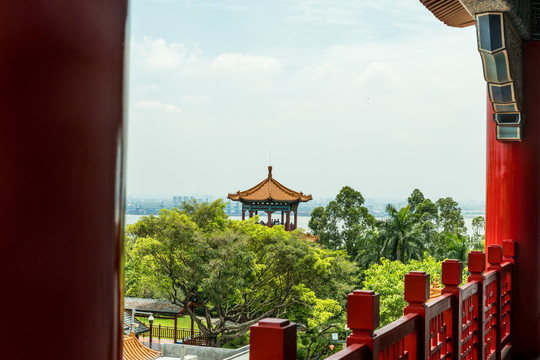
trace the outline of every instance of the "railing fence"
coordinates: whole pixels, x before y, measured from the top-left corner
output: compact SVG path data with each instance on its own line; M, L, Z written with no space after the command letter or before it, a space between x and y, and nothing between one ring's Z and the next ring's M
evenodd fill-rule
M441 360L445 359L468 360L503 360L511 349L511 296L514 247L514 240L503 240L503 246L491 245L488 249L488 268L485 272L486 254L479 251L471 251L468 256L468 269L470 273L467 284L461 285L464 265L458 260L447 260L442 263L442 282L444 286L441 296L428 302L430 293L430 275L423 272L414 271L405 275L405 288L404 297L408 304L404 310L404 316L392 323L375 331L380 324L379 303L379 294L369 290L355 290L347 297L347 325L353 331L346 340L347 347L331 356L326 360ZM250 360L296 360L296 325L282 319L266 319L251 327Z

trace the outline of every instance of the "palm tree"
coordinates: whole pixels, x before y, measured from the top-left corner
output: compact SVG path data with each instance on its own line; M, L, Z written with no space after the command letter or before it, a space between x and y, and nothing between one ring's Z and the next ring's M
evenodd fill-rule
M390 217L382 222L381 227L380 237L382 245L382 254L393 260L407 262L412 259L422 259L424 245L423 247L424 233L418 220L418 216L411 212L408 205L398 211L393 205L388 204L385 209Z

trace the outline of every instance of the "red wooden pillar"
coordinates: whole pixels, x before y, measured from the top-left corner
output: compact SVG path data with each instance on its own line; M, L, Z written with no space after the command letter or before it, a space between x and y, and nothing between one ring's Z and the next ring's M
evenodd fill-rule
M7 359L30 359L46 357L51 359L118 360L122 358L121 318L122 300L121 259L124 185L123 162L123 111L124 51L127 3L123 0L73 0L68 3L53 1L16 1L2 0L0 4L0 156L0 263L5 270L2 276L0 307L5 310L2 321L10 327L0 335L1 357ZM32 346L28 346L28 326L35 323L34 299L37 294L47 294L39 299L39 322L47 325L48 336L32 336ZM74 318L82 324L80 329L74 331Z
M503 253L504 261L507 262L514 264L515 240L507 239L503 241Z
M284 223L284 213L285 212L281 211L281 225L285 224Z
M471 273L468 277L468 281L478 281L479 283L477 297L479 303L475 304L478 308L477 333L478 331L478 342L481 346L476 347L477 354L476 359L485 359L484 338L484 317L485 319L484 311L483 282L484 280L483 275L485 268L485 253L480 251L471 251L468 255L468 271Z
M501 324L502 306L501 299L502 301L501 291L501 266L503 255L503 250L501 245L491 244L488 249L488 271L492 270L497 271L497 289L496 294L493 294L497 299L496 323L497 322L495 338L496 343L496 347L497 359L501 359Z
M295 230L297 227L297 210L295 210L294 215L294 226L293 230Z
M444 261L442 264L442 282L445 286L442 290L442 294L453 294L452 303L452 321L448 324L451 328L447 330L451 335L453 340L452 343L452 354L461 354L461 341L457 340L461 338L462 316L462 309L461 292L459 285L461 284L463 271L463 266L461 262L457 260L453 260L449 259Z
M245 212L242 208L242 220L245 220Z
M249 218L251 219L253 216L253 211L250 210L249 213Z
M516 357L540 356L540 281L540 220L540 136L540 66L540 41L531 41L523 44L524 101L524 109L525 125L523 142L499 142L495 140L495 127L493 122L491 105L488 99L487 130L487 187L486 210L486 249L492 244L502 245L503 239L515 239L519 246L515 256L515 264L512 293L513 301L513 319L512 338Z
M420 328L417 337L417 359L428 359L429 355L429 330L426 321L426 308L425 304L428 299L429 301L430 289L430 275L420 271L412 271L405 275L405 286L404 297L408 304L404 310L404 314L419 314L422 318Z
M287 212L286 223L286 230L289 231L291 230L290 217L290 211Z
M250 360L296 360L296 355L297 344L296 323L291 323L285 319L275 319L267 318L250 327Z
M378 294L371 290L355 290L347 296L347 326L353 331L347 338L347 347L356 344L366 344L373 355L373 336L374 330L380 325L380 298Z
M269 212L271 211L267 212L268 216L268 221L267 225L268 227L272 227L272 213L274 212Z

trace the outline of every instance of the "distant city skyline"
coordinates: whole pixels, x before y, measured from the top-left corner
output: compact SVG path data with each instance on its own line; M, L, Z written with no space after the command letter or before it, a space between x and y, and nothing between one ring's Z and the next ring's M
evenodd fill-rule
M230 192L249 188L266 178L271 149L274 177L289 188L323 198L333 198L345 184L359 190L365 198L407 198L416 187L433 200L450 195L458 200L484 201L485 192L485 87L474 27L459 29L447 27L433 17L418 0L309 1L305 0L240 1L182 0L133 0L130 5L130 28L127 176L127 193L152 195L215 194L224 197Z

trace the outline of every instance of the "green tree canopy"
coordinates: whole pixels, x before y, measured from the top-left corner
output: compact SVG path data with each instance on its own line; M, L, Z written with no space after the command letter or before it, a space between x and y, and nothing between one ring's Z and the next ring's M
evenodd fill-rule
M414 189L410 196L408 198L408 203L410 210L410 211L414 213L417 207L420 203L424 202L425 199L423 193L418 189Z
M320 207L316 208L312 213L308 226L320 239L322 244L331 249L346 249L349 255L356 257L358 250L358 246L357 242L360 236L368 229L374 226L376 222L375 219L363 205L365 201L361 193L348 186L344 186L337 195L335 200L330 202L324 210Z
M413 259L421 259L424 248L423 244L424 240L424 234L421 227L418 222L418 217L410 211L409 206L405 206L398 211L393 205L388 204L386 208L389 218L381 222L380 239L382 247L382 254L391 259L400 261L407 262Z
M145 285L152 284L158 295L165 296L184 308L203 333L207 335L212 346L220 346L245 334L251 325L266 317L287 317L305 324L309 327L315 327L340 314L347 294L353 288L355 267L347 258L346 252L323 249L306 241L299 232L286 232L282 225L269 228L255 224L257 218L246 221L227 221L220 213L221 206L194 204L192 208L162 210L159 216L143 218L137 223L128 227L128 264L132 265L131 275L136 273L131 282L126 283L128 293L137 296ZM191 300L201 305L204 319L198 317L186 306Z
M450 197L440 198L436 203L438 207L439 211L438 220L438 224L441 229L441 232L448 233L448 232L463 235L465 235L467 230L465 226L465 222L463 217L458 203Z

